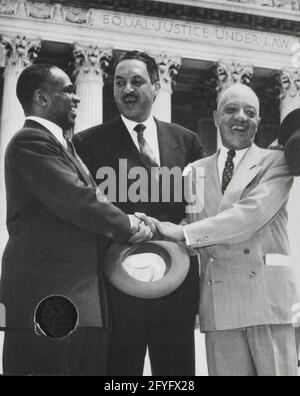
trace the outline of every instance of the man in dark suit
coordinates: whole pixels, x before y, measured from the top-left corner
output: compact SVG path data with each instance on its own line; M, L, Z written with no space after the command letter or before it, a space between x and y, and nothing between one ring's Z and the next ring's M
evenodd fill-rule
M284 119L281 125L280 129L279 140L278 139L279 144L283 146L285 151L285 155L292 175L296 176L300 176L300 108L296 108L287 115Z
M18 81L17 94L27 117L24 126L12 139L7 149L5 160L5 171L7 195L7 223L9 238L3 257L0 291L0 302L6 306L6 322L3 361L4 374L10 375L106 375L108 340L108 319L107 302L103 286L101 263L108 237L124 243L136 232L133 241L141 240L151 237L149 230L139 224L134 216L127 216L103 197L88 171L77 155L70 139L65 132L74 125L79 98L74 94L74 88L68 76L57 67L36 65L25 69Z
M300 176L300 109L297 104L292 106L291 110L284 119L280 127L280 132L278 142L284 149L285 155L290 171L293 176ZM299 362L299 368L300 366L300 329L299 324L296 330L297 343Z
M144 168L150 173L151 169L156 167L179 168L183 169L189 163L202 157L202 148L198 136L190 131L178 125L161 122L155 119L152 114L152 107L160 88L158 67L154 59L144 53L133 51L123 55L116 64L114 80L114 97L121 115L109 122L92 128L74 136L74 144L79 154L95 178L100 175L99 168L108 167L115 169L117 176L116 185L124 183L127 173L122 180L121 175L124 169L119 172L119 159L126 159L128 171L136 167ZM148 346L153 375L195 375L194 328L198 302L198 269L196 263L192 263L188 276L180 288L167 297L151 300L145 300L131 297L109 285L109 295L112 312L113 330L110 354L109 374L114 376L125 375L142 375L146 350ZM180 221L184 213L184 202L174 202L174 197L168 202L150 202L151 191L144 192L144 199L134 202L121 198L117 188L116 205L126 213L137 212L144 212L151 216L166 220ZM128 184L129 189L136 180L130 180Z

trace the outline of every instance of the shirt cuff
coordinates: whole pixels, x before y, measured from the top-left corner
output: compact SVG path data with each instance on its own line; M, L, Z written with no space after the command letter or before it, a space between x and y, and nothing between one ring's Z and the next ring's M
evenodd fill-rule
M184 234L186 242L186 245L189 247L191 247L191 242L187 233L187 226L184 226L183 229Z
M131 234L134 226L134 225L133 221L129 215L128 214L128 218L130 222Z

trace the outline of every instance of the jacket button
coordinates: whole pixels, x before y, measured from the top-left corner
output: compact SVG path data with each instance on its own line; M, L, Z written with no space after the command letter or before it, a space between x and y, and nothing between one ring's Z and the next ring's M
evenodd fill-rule
M209 262L213 262L217 259L216 258L212 256L210 257L209 258Z
M244 252L245 256L246 255L250 254L250 250L249 249L245 249Z
M212 281L207 281L206 284L208 286L212 286Z
M255 278L257 275L257 273L253 271L253 272L250 273L250 277L253 278Z

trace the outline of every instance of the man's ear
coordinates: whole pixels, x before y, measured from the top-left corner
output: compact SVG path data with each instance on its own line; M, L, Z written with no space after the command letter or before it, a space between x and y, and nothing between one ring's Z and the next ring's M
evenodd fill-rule
M156 99L158 95L161 88L161 86L160 82L157 81L154 85L154 89L155 99Z
M258 117L258 129L261 123L261 117Z
M216 128L219 128L219 116L218 111L215 111L214 114L214 121Z
M46 106L48 102L47 97L43 90L39 89L34 92L33 100L34 102L35 103L39 105L44 107Z

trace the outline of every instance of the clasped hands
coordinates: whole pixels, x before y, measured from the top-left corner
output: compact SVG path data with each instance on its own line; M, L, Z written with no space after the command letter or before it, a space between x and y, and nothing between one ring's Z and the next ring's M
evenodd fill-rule
M166 239L171 241L180 242L185 240L185 238L183 230L183 226L174 224L169 222L161 222L154 218L150 217L143 213L137 213L129 216L131 221L132 227L132 235L128 243L134 244L150 240L154 238L157 239Z

